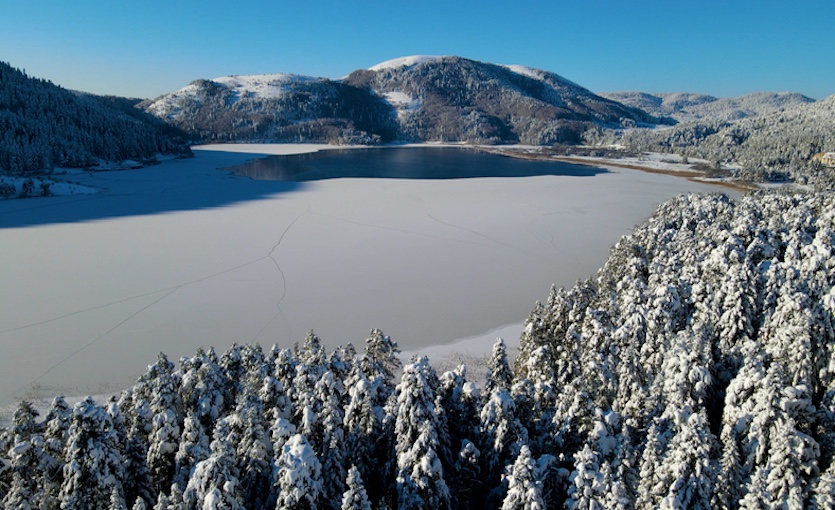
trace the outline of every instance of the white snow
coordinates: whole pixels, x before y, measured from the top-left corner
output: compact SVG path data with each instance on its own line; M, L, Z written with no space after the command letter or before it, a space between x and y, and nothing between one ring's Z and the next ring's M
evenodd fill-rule
M517 74L541 81L545 81L546 77L545 76L546 71L522 65L513 64L502 66ZM571 85L582 88L580 85L554 73L548 73L550 76L558 78L559 81L567 85Z
M85 195L97 193L100 189L81 185L70 180L65 180L61 177L52 178L35 176L31 177L20 177L0 175L0 185L5 184L12 185L15 189L15 194L10 197L4 197L0 199L13 199L18 197L24 182L30 178L34 184L34 193L36 199L42 195L41 185L45 183L49 186L49 193L54 196ZM29 205L38 204L40 202L34 202Z
M215 169L239 164L257 154L307 152L335 147L287 145L226 145L195 148L196 158L170 161L138 170L73 175L81 185L104 190L94 195L0 201L0 245L5 246L0 276L0 406L22 396L102 394L129 386L161 350L173 360L192 355L199 346L225 350L232 342L291 345L313 328L330 347L350 342L361 346L371 328L379 327L406 351L434 352L426 347L491 332L483 341L465 342L449 349L488 352L497 335L517 342L521 324L536 300L544 300L552 283L565 287L594 273L607 258L610 245L651 214L659 203L683 191L708 191L716 188L678 178L618 168L594 177L549 176L513 179L424 180L340 179L297 184L239 178ZM494 331L511 323L507 331Z
M388 69L396 69L402 67L409 67L441 59L444 56L416 55L411 56L400 57L380 63L369 68L370 71L378 71Z
M158 116L166 115L170 117L174 116L168 112L176 112L178 105L182 98L192 97L197 94L199 89L193 82L172 93L164 95L154 100L148 107L148 112Z
M319 81L319 78L307 76L291 74L264 74L262 75L239 75L222 77L216 78L212 81L224 85L234 92L238 97L251 96L263 99L270 99L279 98L288 91L288 85L294 83L299 83L315 81Z
M503 66L510 70L518 74L539 80L543 80L543 71L533 68L521 65L507 65Z
M402 91L393 91L383 93L383 98L396 109L398 117L402 118L410 114L419 109L422 105L422 100L418 98L415 98Z
M249 97L263 99L276 99L286 93L290 85L294 83L317 81L322 78L284 73L277 74L237 75L220 77L209 80L229 88L235 94L236 98ZM199 92L199 87L192 83L172 93L158 98L148 106L148 110L155 115L170 118L175 118L181 114L179 106L184 98L194 98Z
M394 91L390 92L384 92L384 99L395 107L402 107L408 109L415 109L419 107L421 103L419 99L416 99L409 95L401 91Z

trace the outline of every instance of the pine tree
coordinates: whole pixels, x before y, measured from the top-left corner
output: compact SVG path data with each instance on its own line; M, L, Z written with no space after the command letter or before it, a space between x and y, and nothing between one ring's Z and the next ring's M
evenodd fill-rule
M191 471L196 464L209 458L210 454L210 441L208 436L205 431L201 422L192 410L186 417L184 423L183 430L175 457L175 475L172 483L184 488L187 485Z
M153 376L149 383L152 389L152 393L150 397L150 408L153 415L151 427L147 457L148 468L150 472L157 492L167 490L173 479L175 471L175 458L181 433L183 403L178 392L181 381L179 375L175 373L174 366L163 353L160 353L156 364L148 369Z
M30 402L22 401L15 412L13 422L13 439L11 448L8 452L11 475L11 483L8 491L2 501L3 508L27 510L37 507L38 496L37 471L38 456L37 447L32 440L36 430L36 418L38 414Z
M520 452L513 464L509 466L503 478L507 487L507 492L500 510L545 510L546 506L542 496L541 481L537 479L536 464L532 458L530 450L526 445L521 447Z
M201 422L205 430L212 431L217 420L226 413L226 409L234 403L232 396L227 385L227 378L220 364L214 349L210 348L206 353L199 349L197 354L192 358L183 362L183 372L180 393L183 399L184 413L192 412Z
M111 417L89 397L76 405L73 411L65 452L65 463L60 498L62 507L84 509L109 508L113 491L117 491L117 495L123 499L122 485L124 478L124 463L119 450L118 440Z
M316 510L322 502L323 493L321 467L313 449L302 434L296 434L285 443L275 463L274 483L277 493L276 509L299 510Z
M480 467L480 452L473 442L464 439L453 468L453 475L450 481L450 487L453 498L459 510L466 510L482 508L484 503L483 484Z
M670 441L662 463L656 471L656 475L668 487L667 494L661 502L660 507L666 509L693 509L708 510L712 508L711 499L714 493L714 482L716 470L715 457L718 446L708 427L707 422L703 413L690 413L688 408L675 417L676 431Z
M118 441L122 448L121 454L124 461L125 478L123 483L124 495L124 506L132 505L138 500L148 503L155 501L158 493L154 490L153 481L147 463L147 447L142 439L142 434L134 434L132 430L128 430L119 406L115 401L111 400L106 407L108 415L111 417ZM118 500L112 500L110 504L117 504Z
M345 460L346 454L344 450L345 434L343 428L344 413L341 405L344 389L340 380L333 371L328 370L320 379L316 386L317 397L322 403L322 409L321 436L318 442L317 457L321 459L322 470L329 475L324 478L324 496L327 501L338 501L345 490L344 482L346 474Z
M389 456L387 448L388 441L383 432L383 409L376 405L376 393L379 386L372 384L357 367L356 373L349 378L356 381L349 385L348 394L348 402L344 408L343 426L345 437L345 448L346 460L357 467L363 479L367 480L366 487L372 499L379 499L385 487L380 474L384 472L383 464ZM378 450L382 450L384 455L377 456Z
M54 510L60 507L59 495L63 479L64 451L69 432L72 410L63 397L57 397L53 400L51 408L44 420L43 443L42 452L38 468L40 473L39 480L41 488L41 499L38 504L44 510Z
M183 494L183 504L185 510L193 510L209 508L235 510L242 507L242 499L241 488L236 467L234 446L229 443L230 426L226 418L222 418L217 423L214 431L210 457L196 464Z
M500 477L506 466L514 460L518 455L522 446L528 444L528 433L516 415L516 405L508 390L501 386L497 386L480 412L481 428L480 449L483 469L485 488L492 493L490 497L500 502Z
M513 375L508 362L506 347L504 340L500 338L496 340L493 346L492 352L487 365L488 370L487 379L484 390L484 395L492 395L497 388L504 388L509 391L512 385Z
M437 409L435 400L439 382L426 357L421 357L406 366L400 383L395 390L396 405L395 418L395 441L397 507L401 510L423 508L446 509L450 507L449 489L444 478L444 436L446 432L446 424L441 410Z
M569 498L566 502L566 508L570 510L588 510L601 507L605 504L604 483L604 477L600 470L599 455L586 444L583 449L575 455L574 468L570 476L570 485L568 491Z
M241 486L243 506L247 508L260 508L265 507L269 494L273 454L272 444L262 421L263 411L260 401L254 394L239 404L234 414L230 416L230 440L234 437L236 466Z
M348 472L345 484L347 488L342 498L341 510L371 510L371 505L365 490L362 478L356 466L352 466Z

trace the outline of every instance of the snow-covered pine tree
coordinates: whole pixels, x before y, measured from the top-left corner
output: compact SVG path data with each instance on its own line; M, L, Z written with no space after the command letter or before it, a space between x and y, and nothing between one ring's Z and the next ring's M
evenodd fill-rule
M121 407L116 401L111 400L107 405L106 409L112 420L117 434L118 442L122 447L122 457L124 461L125 475L123 485L125 506L133 506L136 501L140 500L146 503L152 503L156 500L157 495L147 463L147 447L140 434L136 434L127 428L124 417L120 411ZM119 499L112 499L111 504L117 504ZM123 398L118 401L123 402Z
M492 395L497 388L504 388L509 391L513 382L513 374L508 363L506 344L502 338L498 338L493 345L492 352L487 365L488 372L483 394L486 396Z
M599 454L586 443L581 451L574 455L574 469L571 473L569 479L570 483L568 491L568 498L565 505L568 510L589 510L597 508L602 508L605 503L604 476L600 469Z
M42 498L39 503L40 507L44 510L57 510L60 506L59 494L63 479L64 451L69 432L72 409L67 403L64 398L59 396L53 399L52 405L43 422L43 445L39 465L40 474L39 479Z
M29 401L21 401L14 413L12 433L13 433L12 445L8 452L9 458L9 467L11 474L11 481L8 491L0 501L3 508L10 509L30 510L38 507L39 496L38 469L39 448L36 447L37 441L33 442L33 435L36 435L36 418L38 414Z
M313 449L302 434L296 434L288 439L275 462L275 489L277 493L277 500L276 509L287 510L316 510L324 503L322 481L321 467Z
M221 418L216 424L211 445L211 455L206 459L196 464L192 472L182 496L184 510L212 509L235 510L242 508L242 493L236 465L234 445L229 443L230 425L227 418Z
M119 496L123 498L122 485L124 478L124 463L111 418L104 409L88 397L74 406L64 457L65 461L60 497L62 508L109 508L113 490L117 491Z
M227 380L214 349L210 347L209 351L198 350L194 357L181 360L182 372L182 379L180 393L183 399L184 413L192 412L196 418L200 420L204 430L212 431L216 421L226 412L226 408L233 404L232 397L227 388Z
M688 407L675 415L675 435L671 438L662 463L656 470L656 475L668 487L667 494L661 501L660 509L680 509L709 510L713 507L711 501L714 491L714 481L716 474L716 465L715 461L718 445L708 426L704 411L692 413Z
M520 450L519 454L513 464L508 466L507 473L502 476L507 487L507 491L500 510L545 510L546 506L542 496L541 481L537 479L537 469L536 462L532 459L530 449L524 444Z
M270 495L270 481L273 457L273 447L266 428L263 422L263 408L257 395L251 394L238 404L235 413L229 416L230 426L230 441L234 439L236 466L242 494L242 504L244 508L265 508Z
M517 457L522 446L527 444L528 440L527 431L516 415L516 404L506 387L496 386L492 394L488 396L480 414L480 445L483 479L485 488L488 493L488 507L495 507L502 500L504 488L501 484L501 475L504 471L505 467Z
M153 415L151 422L151 428L147 458L148 468L151 474L156 492L168 490L172 482L175 471L175 458L181 434L183 404L179 390L181 383L181 376L175 372L175 366L164 354L160 353L156 364L149 368L149 373L154 373L154 378L149 382L153 392L150 397L150 408Z
M356 466L366 484L366 488L371 498L378 501L385 489L385 476L379 476L385 471L384 463L389 457L387 445L392 441L383 434L383 409L376 405L376 392L379 387L368 380L356 364L355 373L349 377L352 382L348 388L348 402L344 408L343 427L345 435L345 448L346 460ZM377 456L378 450L384 453Z
M347 488L343 495L342 500L341 510L371 510L371 505L364 487L363 481L359 471L356 466L352 466L348 472L345 484Z
M525 425L529 432L529 446L535 453L550 452L554 450L554 439L556 431L554 427L554 414L556 407L557 396L556 379L554 373L554 363L550 345L546 344L532 351L524 366L527 377L519 380L513 385L512 391L518 408L523 406L527 407L519 414L527 418L520 418ZM524 394L519 394L521 389L525 390Z
M453 467L453 473L450 479L450 487L454 503L459 510L473 510L479 508L483 508L484 500L483 482L481 478L480 459L480 452L473 442L465 439L461 443L461 447Z
M439 382L436 374L426 357L421 357L406 366L400 383L395 390L395 441L397 508L401 510L424 508L435 508L441 510L450 508L450 492L444 477L445 468L443 459L448 457L444 449L445 445L446 425L443 412L436 407L436 398Z
M203 427L202 423L197 417L194 411L190 411L185 418L184 423L183 430L175 457L175 475L172 483L182 488L186 487L192 470L196 464L209 458L210 454L210 440Z
M345 490L344 482L346 475L346 468L345 435L343 427L344 413L341 403L344 393L343 381L330 369L325 372L316 385L317 398L322 402L322 408L321 435L314 446L317 456L321 461L323 472L328 474L324 479L324 496L327 501L338 501Z
M370 380L378 376L382 376L383 380L388 383L392 383L395 371L399 370L402 366L400 360L397 356L400 350L397 344L387 335L378 329L372 329L366 341L364 352L360 359L360 367L366 377Z

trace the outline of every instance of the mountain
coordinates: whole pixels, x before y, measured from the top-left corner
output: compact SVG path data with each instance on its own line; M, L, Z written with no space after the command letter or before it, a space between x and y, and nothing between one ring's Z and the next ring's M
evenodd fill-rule
M586 89L554 73L521 66L504 66L455 57L423 57L393 59L366 70L355 71L345 79L346 83L368 88L381 97L385 98L396 112L402 139L418 141L436 140L481 143L522 143L536 145L582 142L584 133L602 126L613 127L633 126L637 123L650 123L656 120L644 112L598 96Z
M814 102L814 100L801 94L787 92L779 93L759 92L733 98L718 98L702 94L680 93L613 92L615 93L601 93L600 95L623 104L642 109L651 114L660 117L669 117L681 122L707 118L723 120L733 120L776 112L795 106Z
M374 143L394 140L396 129L390 106L370 91L337 81L321 78L288 74L230 76L206 80L200 79L175 92L141 103L139 107L202 140L221 141L324 141L334 143Z
M412 141L459 141L475 143L523 143L539 145L582 142L585 134L606 127L621 127L656 122L655 118L642 111L599 96L553 73L520 66L502 66L456 57L413 56L388 61L364 70L355 71L341 81L288 74L226 77L195 81L180 90L140 104L141 108L203 140L312 141L373 143L397 140Z
M79 167L97 165L100 159L115 161L134 160L153 160L157 154L184 154L189 152L184 133L167 125L156 118L134 107L139 100L98 96L70 91L57 86L48 81L33 78L6 63L0 62L0 170L15 173L37 172L51 169L56 166Z
M812 163L812 157L817 153L835 150L835 95L819 101L809 102L803 101L785 106L771 112L737 119L724 119L720 117L709 117L682 123L669 129L657 130L633 130L623 133L618 142L633 150L646 150L677 153L735 165L739 167L738 176L755 181L775 181L793 179L797 182L828 186L835 181L835 175L827 169L819 168Z

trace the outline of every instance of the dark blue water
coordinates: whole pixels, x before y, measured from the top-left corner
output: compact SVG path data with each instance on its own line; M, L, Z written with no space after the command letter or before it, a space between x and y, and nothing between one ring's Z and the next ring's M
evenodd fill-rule
M527 160L490 154L467 148L396 147L388 148L333 150L309 154L284 156L272 156L247 163L234 169L236 174L260 180L293 181L297 182L341 178L441 179L455 179L489 177L524 177L549 175L562 176L593 176L607 171L603 169L560 162Z

